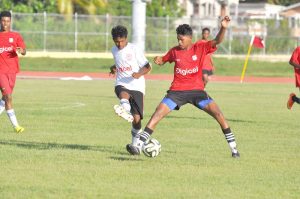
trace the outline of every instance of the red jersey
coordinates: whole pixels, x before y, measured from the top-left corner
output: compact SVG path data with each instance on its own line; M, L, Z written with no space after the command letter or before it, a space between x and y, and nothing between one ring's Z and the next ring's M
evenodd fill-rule
M24 49L26 48L22 38L20 34L15 32L0 32L0 73L5 74L19 73L19 63L18 56L16 52L16 47L20 47Z
M300 64L300 46L298 47L294 50L292 55L290 59L291 62L298 64ZM294 68L296 83L296 87L300 87L300 69L298 68Z
M170 90L180 91L185 90L204 90L204 84L202 78L202 68L204 60L207 54L214 52L217 48L214 46L212 46L212 42L210 41L205 43L201 42L195 42L189 50L182 50L177 46L170 49L166 55L162 58L164 62L175 62L174 71L174 78L170 88Z
M217 49L216 47L215 50L212 52L206 55L204 60L203 63L202 70L206 70L211 71L209 70L214 70L213 62L212 61L211 57L212 53L216 51ZM206 43L209 41L205 40L200 40L199 43Z

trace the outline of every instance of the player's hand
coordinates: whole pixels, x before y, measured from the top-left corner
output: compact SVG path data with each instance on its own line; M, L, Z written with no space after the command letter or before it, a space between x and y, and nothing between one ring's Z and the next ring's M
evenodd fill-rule
M142 76L141 74L134 72L132 75L133 78L138 79Z
M25 49L24 49L20 47L16 47L17 54L18 53L24 55L25 55L26 52Z
M116 66L114 65L110 67L109 77L110 76L115 76L116 72Z
M164 63L162 59L162 57L157 56L155 57L154 58L154 63L158 65L163 65Z
M223 28L227 28L229 26L230 18L227 16L226 16L222 19L221 24L221 25Z

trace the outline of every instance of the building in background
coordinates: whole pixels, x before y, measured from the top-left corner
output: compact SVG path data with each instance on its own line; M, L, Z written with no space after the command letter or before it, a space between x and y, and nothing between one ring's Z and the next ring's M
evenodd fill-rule
M291 36L296 37L300 37L300 3L296 3L296 4L291 5L287 7L282 10L281 9L280 15L284 17L288 18L289 22L289 27L291 30Z

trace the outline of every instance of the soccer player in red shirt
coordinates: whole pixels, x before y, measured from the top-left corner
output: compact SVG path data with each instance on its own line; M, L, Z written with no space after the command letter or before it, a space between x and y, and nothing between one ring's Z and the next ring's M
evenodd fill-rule
M204 90L204 83L202 77L202 66L206 55L212 52L216 49L216 45L222 42L227 27L228 27L230 20L227 15L221 22L221 28L215 39L205 43L195 42L197 43L192 43L192 29L188 24L179 25L176 30L177 34L178 45L170 49L167 54L161 57L155 57L154 62L159 65L162 65L167 62L175 62L174 71L174 78L170 88L165 97L157 107L149 122L147 124L143 132L140 136L140 142L145 143L150 137L159 121L174 109L178 109L185 104L189 103L211 115L219 124L223 132L231 150L232 157L236 158L240 156L240 155L236 147L235 137L221 111L217 104L214 101ZM142 149L132 146L130 150L138 152Z
M11 13L7 11L3 11L0 15L1 21L0 44L0 87L2 95L2 98L0 102L0 114L6 109L7 114L16 132L20 133L24 131L24 128L19 125L12 105L12 94L15 84L16 79L16 75L19 71L19 64L17 52L25 56L26 52L25 45L22 38L18 33L10 31L11 27Z
M295 81L296 87L300 88L300 46L294 50L289 62L289 64L293 66L294 68L295 77ZM300 104L300 98L297 97L295 93L291 93L288 100L287 104L287 108L290 109L291 109L294 103L295 102L299 104Z
M214 68L213 63L211 57L211 53L206 55L204 60L203 63L202 70L204 85L206 85L211 78L211 77L213 74ZM209 41L210 31L210 29L208 28L203 28L202 31L202 40L199 41L199 43L205 43Z

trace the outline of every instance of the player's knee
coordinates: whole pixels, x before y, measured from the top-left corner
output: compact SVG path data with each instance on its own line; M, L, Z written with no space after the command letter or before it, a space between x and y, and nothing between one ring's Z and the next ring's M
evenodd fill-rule
M8 94L10 95L4 95L3 98L6 103L11 103L12 99L12 95Z
M137 129L141 129L142 125L141 127L141 120L140 119L138 120L134 119L134 121L132 123L133 128Z

